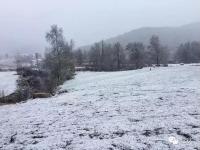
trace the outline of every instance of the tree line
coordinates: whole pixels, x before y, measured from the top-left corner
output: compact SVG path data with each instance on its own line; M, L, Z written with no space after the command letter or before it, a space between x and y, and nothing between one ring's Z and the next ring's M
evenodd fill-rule
M158 36L154 35L150 38L149 43L147 46L140 42L135 42L129 43L124 47L118 42L111 44L107 43L103 41L96 43L87 51L80 49L75 50L73 40L67 41L66 40L63 34L63 29L58 27L57 25L52 25L50 31L45 35L46 40L49 44L48 48L47 48L43 59L40 58L42 57L38 54L35 55L36 60L35 67L32 63L31 67L23 66L19 65L22 61L29 62L30 58L26 58L16 57L17 70L19 77L17 81L17 90L12 94L3 98L0 98L0 102L11 102L9 103L17 102L31 98L44 97L48 97L55 94L58 90L59 86L63 84L65 81L73 78L75 74L75 66L85 67L86 69L94 71L115 71L133 69L138 69L142 68L146 66L150 66L154 65L158 66L162 65L166 67L169 62L169 58L174 60L172 62L181 63L200 63L200 42L190 42L184 43L180 45L175 53L171 56L167 47L162 45Z
M99 71L115 71L119 70L138 69L142 68L146 66L153 66L151 65L160 66L160 65L165 66L169 63L200 63L200 42L189 42L181 44L174 53L170 53L168 48L162 45L158 36L154 35L149 39L149 45L145 46L142 42L135 42L129 43L124 47L118 42L111 44L107 43L103 41L96 43L92 45L89 51L86 51L79 49L74 52L74 61L77 66L86 66L88 70Z
M175 55L175 60L179 61L177 62L186 63L199 63L200 61L200 42L189 42L182 44L179 46L177 51Z
M144 43L138 42L128 43L124 48L119 42L112 44L105 43L104 41L98 42L100 43L95 43L88 52L84 52L84 51L79 49L75 52L74 53L75 59L78 65L82 65L84 63L88 64L91 70L98 71L115 71L120 70L135 69L139 69L145 66L155 64L158 66L162 65L160 64L166 65L168 62L169 54L167 48L163 46L160 42L159 37L155 35L151 37L150 42L148 47L145 47Z

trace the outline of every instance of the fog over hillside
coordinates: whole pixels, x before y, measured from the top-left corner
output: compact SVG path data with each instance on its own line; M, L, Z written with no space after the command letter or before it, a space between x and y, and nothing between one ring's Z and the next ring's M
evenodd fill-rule
M156 35L160 37L160 41L161 41L163 45L167 46L170 51L172 52L176 50L178 46L182 43L194 41L200 41L200 22L196 23L193 23L176 27L145 27L137 29L131 31L112 38L105 40L105 42L110 43L120 42L123 46L125 46L130 42L142 42L146 45L150 44L149 43L149 41L152 35ZM88 49L91 46L86 46L82 48Z
M195 24L190 24L178 27L157 27L159 28L154 27L150 27L142 28L137 30L133 30L129 32L122 35L118 36L114 38L109 39L106 41L112 43L118 41L125 45L129 42L143 42L144 44L148 44L150 39L152 35L157 35L159 36L161 41L163 44L168 46L169 48L174 50L180 44L189 41L200 41L200 23L193 23Z
M8 0L5 1L1 0L0 3L0 53L12 53L17 51L19 52L32 53L36 51L43 53L47 44L45 41L45 34L51 25L56 24L64 29L64 34L67 40L74 39L76 48L77 47L93 44L93 43L98 41L119 35L132 30L144 27L173 27L200 21L200 0L166 0L168 1L160 0L128 0L124 1L120 0L100 0L102 1L94 0L61 0L57 1L53 0L16 0L18 1ZM135 34L132 40L135 40L137 35L139 41L145 36L144 42L149 38L142 34L139 36L140 29ZM168 33L168 29L163 29L161 28L156 32L161 33L164 41L166 36L162 31L165 30L171 38L173 31ZM144 32L148 31L149 34L153 34L154 28L150 31L141 29ZM177 32L177 37L182 36L178 34L180 31L174 31ZM184 33L184 36L191 33ZM198 34L199 30L195 32ZM127 36L129 40L129 33ZM176 36L172 35L175 39ZM126 38L122 39L123 42Z
M110 43L112 44L116 42L120 42L123 46L125 46L130 42L141 42L145 44L147 46L152 35L156 35L160 37L160 40L164 46L168 46L166 47L171 51L169 52L174 52L181 43L196 41L200 41L200 22L195 22L197 23L192 23L184 25L171 27L144 27L132 30L130 32L126 32L117 36L110 38L108 38L104 39L105 40L106 43ZM24 48L20 47L20 38L19 41L14 41L16 42L11 44L13 44L17 47L19 47L19 49L13 50L8 50L3 51L3 49L1 49L0 54L3 53L7 52L9 53L13 52L17 53L19 52L24 53L43 52L47 43L45 43L45 40L41 40L41 44L44 46L41 49L37 48L40 45L36 45L39 43L34 43L30 45L26 45ZM87 50L90 48L90 44L85 46L80 46L80 48ZM5 42L4 44L10 44ZM99 42L97 39L97 41L94 42ZM3 39L1 42L4 41ZM98 40L104 40L102 39Z

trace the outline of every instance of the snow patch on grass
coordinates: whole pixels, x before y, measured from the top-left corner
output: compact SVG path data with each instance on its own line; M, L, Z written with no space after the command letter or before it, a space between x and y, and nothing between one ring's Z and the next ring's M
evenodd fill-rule
M4 91L5 96L10 94L14 92L16 89L16 81L18 77L16 74L17 73L13 71L9 71L7 72L0 72L0 92Z
M0 107L0 149L6 150L13 149L48 149L103 150L116 150L155 149L200 149L200 76L200 66L183 65L185 66L172 66L164 68L154 68L150 71L148 67L140 70L117 72L79 72L74 79L66 82L62 87L63 91L67 88L68 92L51 98L31 100L25 103ZM174 144L168 139L173 136L178 143Z

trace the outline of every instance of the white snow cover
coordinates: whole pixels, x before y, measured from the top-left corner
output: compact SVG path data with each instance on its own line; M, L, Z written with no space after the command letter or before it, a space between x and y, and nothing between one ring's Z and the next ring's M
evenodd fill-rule
M11 69L15 69L16 67L15 58L14 57L6 58L1 58L0 56L0 69L6 69L4 70Z
M104 73L106 72L81 72L76 75L75 79L66 82L61 88L66 89L70 92L50 98L46 99L28 100L28 102L14 105L0 106L0 149L5 150L21 149L30 150L48 150L52 149L89 150L140 150L144 149L161 150L169 149L173 150L184 149L190 150L195 149L200 149L200 66L194 65L186 65L182 66L175 66L154 68L150 71L148 67L140 70Z
M14 92L16 88L16 81L18 77L16 74L17 73L13 71L10 71L6 72L0 72L0 92L2 93L3 90L4 92L5 93L3 94L8 95Z

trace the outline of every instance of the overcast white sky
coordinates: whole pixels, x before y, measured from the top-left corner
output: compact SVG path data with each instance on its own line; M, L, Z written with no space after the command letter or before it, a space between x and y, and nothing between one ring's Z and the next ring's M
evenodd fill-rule
M50 29L50 25L56 24L64 29L65 37L68 39L72 38L75 40L76 46L80 46L85 45L123 33L136 28L147 26L177 26L194 22L200 22L200 0L0 0L0 51L27 50L33 50L42 51L47 44L44 38L46 32Z

